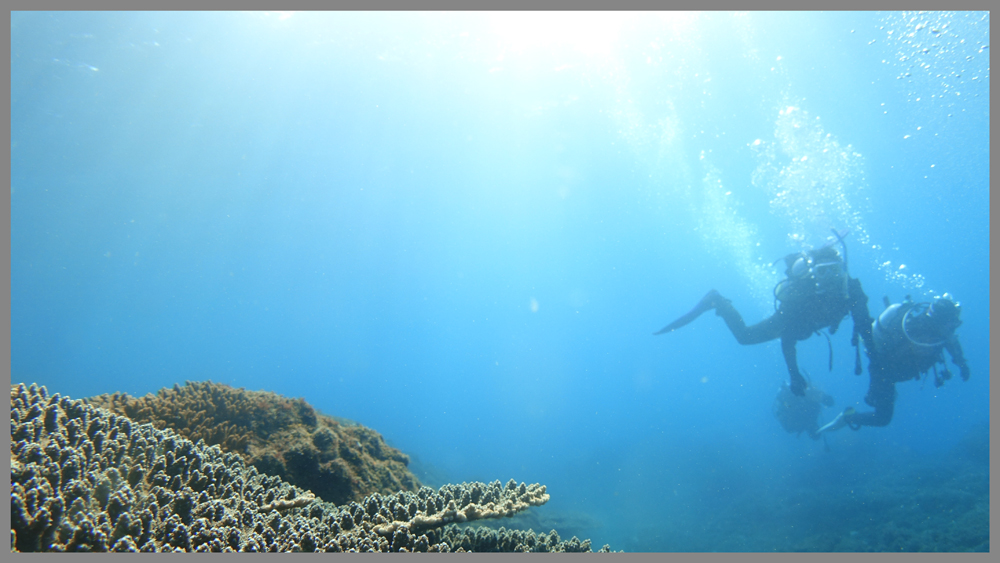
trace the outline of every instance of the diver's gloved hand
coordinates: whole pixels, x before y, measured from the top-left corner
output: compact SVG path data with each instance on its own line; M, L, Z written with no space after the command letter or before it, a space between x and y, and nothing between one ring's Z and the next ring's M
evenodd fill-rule
M799 374L792 374L790 384L790 389L793 394L800 397L804 397L807 386L806 380Z
M970 369L967 364L962 364L960 367L960 375L964 382L969 380L970 374Z

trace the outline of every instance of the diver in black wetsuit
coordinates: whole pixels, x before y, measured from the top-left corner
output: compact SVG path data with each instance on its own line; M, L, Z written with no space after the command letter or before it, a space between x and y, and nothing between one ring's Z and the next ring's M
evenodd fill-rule
M790 390L797 396L804 396L807 385L797 366L796 341L807 339L822 328L828 328L830 335L834 333L845 316L850 312L854 323L853 345L857 346L859 333L870 329L872 320L867 309L867 299L858 280L848 275L846 261L830 243L816 250L792 254L785 257L787 278L775 287L776 313L749 328L731 302L713 289L706 295L695 308L659 331L655 335L671 332L689 323L706 311L715 309L718 316L722 317L738 342L744 345L757 344L780 338L782 351L790 377ZM860 374L860 352L858 350L856 372ZM843 235L834 232L844 249ZM832 370L832 346L830 364Z
M885 301L886 308L873 325L869 334L862 335L869 358L870 385L864 401L875 411L859 413L849 407L832 421L820 429L819 432L832 431L848 426L855 430L863 426L887 426L893 417L896 383L916 379L933 368L936 386L939 387L952 376L946 367L942 351L947 350L954 364L960 368L960 376L965 381L969 380L970 372L955 331L962 322L959 318L961 308L946 292L931 303L914 303L907 298L903 303L889 305L888 297ZM942 373L938 372L937 364L942 364Z

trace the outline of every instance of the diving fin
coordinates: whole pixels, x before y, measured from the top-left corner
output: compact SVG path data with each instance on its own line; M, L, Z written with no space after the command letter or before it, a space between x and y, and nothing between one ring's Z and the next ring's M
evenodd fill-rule
M854 414L855 410L851 407L848 407L833 420L819 429L816 434L821 434L828 431L836 431L848 425L848 417Z
M687 313L653 334L657 335L671 332L680 328L688 324L707 311L716 308L722 297L717 291L713 289L706 294L692 310Z

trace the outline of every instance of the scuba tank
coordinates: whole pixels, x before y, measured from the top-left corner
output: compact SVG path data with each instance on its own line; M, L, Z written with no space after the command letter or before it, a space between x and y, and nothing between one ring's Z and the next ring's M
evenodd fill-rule
M903 318L908 312L912 304L908 297L903 303L889 304L873 323L872 330L872 337L876 347L881 350L885 350L897 347L904 341Z
M873 324L872 336L877 347L881 348L892 347L897 347L904 342L914 348L913 352L918 352L922 349L933 349L941 347L946 343L947 339L939 339L926 335L921 335L919 329L914 329L913 320L925 315L931 306L929 302L913 303L909 295L902 303L888 305Z

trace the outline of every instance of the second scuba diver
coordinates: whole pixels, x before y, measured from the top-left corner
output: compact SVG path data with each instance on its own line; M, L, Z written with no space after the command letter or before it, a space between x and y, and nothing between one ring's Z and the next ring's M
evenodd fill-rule
M947 292L929 303L914 303L908 298L902 303L889 305L888 298L885 299L886 308L873 324L870 332L861 334L870 360L869 367L870 385L864 401L876 410L859 413L849 406L832 421L820 429L820 433L839 429L848 426L855 430L863 426L887 426L892 419L896 394L895 383L919 378L933 368L936 386L939 387L952 376L945 363L942 350L947 350L954 364L960 368L960 376L965 381L969 380L970 372L955 331L962 322L959 318L961 307ZM942 372L938 372L938 364L942 364Z
M828 328L830 335L834 333L845 316L850 312L854 325L853 344L857 347L858 335L873 323L867 308L867 298L858 279L849 277L846 261L846 247L842 235L834 232L837 239L813 251L789 254L785 258L787 277L775 287L776 312L761 322L748 327L731 302L713 289L690 311L653 335L668 333L686 325L708 310L715 309L741 345L757 344L780 338L782 351L790 377L790 391L798 396L804 396L808 384L799 371L796 354L796 341L807 339L822 328ZM833 245L838 240L844 249L844 259ZM860 373L860 352L858 352L856 373Z

